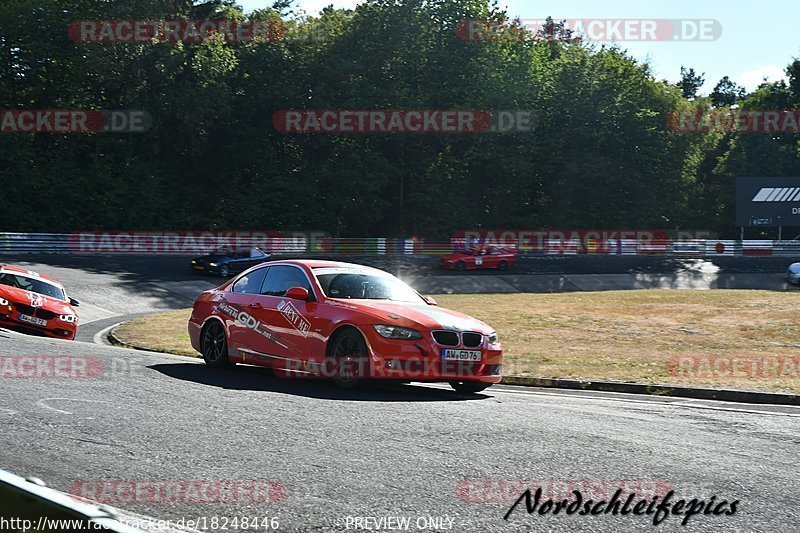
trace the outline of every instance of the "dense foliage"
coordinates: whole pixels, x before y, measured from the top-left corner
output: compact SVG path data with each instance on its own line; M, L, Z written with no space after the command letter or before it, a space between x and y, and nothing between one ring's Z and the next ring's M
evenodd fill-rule
M293 12L285 3L246 15L229 2L215 1L193 6L192 0L3 0L0 4L0 109L145 109L154 118L151 130L137 134L0 134L0 203L4 215L0 230L63 231L90 229L315 229L346 236L448 235L455 228L617 228L710 229L729 234L733 231L733 185L736 175L800 176L800 146L796 135L680 133L667 129L667 117L673 110L710 108L712 98L686 98L687 90L655 79L649 69L619 49L572 40L546 39L465 43L454 30L464 18L503 18L486 0L370 0L353 11L327 9L315 18ZM533 109L537 118L534 132L498 134L297 134L276 132L271 121L276 110L295 109ZM269 43L232 44L220 39L199 43L118 44L74 43L66 36L69 23L81 19L172 19L176 18L282 19L288 29L287 39ZM765 109L787 109L800 106L800 65L789 66L790 83L765 84L753 94L744 95L727 80L716 88L715 104Z

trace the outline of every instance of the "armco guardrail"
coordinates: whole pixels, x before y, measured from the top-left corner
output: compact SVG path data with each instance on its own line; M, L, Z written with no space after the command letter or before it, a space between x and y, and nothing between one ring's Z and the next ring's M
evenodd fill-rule
M81 500L44 486L40 481L34 482L0 469L0 531L56 531L99 530L122 533L144 533L146 530L131 526L121 521L119 516L110 508L102 508L90 502Z
M230 250L254 247L273 253L336 255L442 255L466 248L465 239L456 238L446 241L433 241L416 238L404 239L376 237L372 238L343 238L295 233L284 236L271 232L210 232L89 232L60 234L54 233L0 233L0 254L44 253L49 254L113 254L198 255L222 249ZM691 240L653 240L615 239L582 241L578 239L557 240L543 239L534 242L524 242L511 244L469 241L468 245L492 245L516 249L518 254L534 256L606 255L611 256L648 255L695 256L800 256L800 241L748 240L744 241L707 239Z

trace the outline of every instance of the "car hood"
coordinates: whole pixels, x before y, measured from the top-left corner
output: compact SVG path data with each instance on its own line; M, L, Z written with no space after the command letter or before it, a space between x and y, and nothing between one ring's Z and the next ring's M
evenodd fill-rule
M490 333L494 330L483 322L463 313L431 305L369 300L337 300L341 302L356 306L359 310L372 316L382 324L396 325L404 327L431 329L444 329L462 331L474 331L486 334Z
M76 314L71 306L66 302L54 298L18 288L2 285L0 288L0 296L12 303L16 303L35 307L39 307L57 314Z

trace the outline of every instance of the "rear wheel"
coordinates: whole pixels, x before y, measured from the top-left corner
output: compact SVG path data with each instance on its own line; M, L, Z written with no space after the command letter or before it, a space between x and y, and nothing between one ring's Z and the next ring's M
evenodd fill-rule
M334 365L334 381L338 387L345 389L352 389L365 379L368 375L368 348L361 334L354 330L349 329L343 331L336 336L333 342L330 354Z
M508 269L508 262L504 260L501 260L498 266L499 270L503 271Z
M461 271L465 270L466 266L466 265L464 261L458 261L455 266L455 269L459 271Z
M451 381L449 383L452 388L458 392L471 393L477 393L482 391L486 389L492 385L491 383L473 382L461 381Z
M231 365L228 355L226 335L223 327L218 321L213 321L203 330L201 347L201 351L204 360L207 365L214 368L226 367Z

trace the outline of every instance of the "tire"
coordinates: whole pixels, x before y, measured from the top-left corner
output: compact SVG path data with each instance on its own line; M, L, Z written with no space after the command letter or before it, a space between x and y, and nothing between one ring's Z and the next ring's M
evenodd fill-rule
M449 383L452 388L458 392L467 393L477 393L482 391L486 389L492 385L491 383L473 382L463 381L450 381Z
M508 265L507 261L503 260L499 262L498 268L499 270L504 271L508 269Z
M228 278L230 274L230 269L228 265L227 264L223 264L219 269L219 274L221 277Z
M331 343L330 354L334 367L333 378L336 385L343 389L352 389L361 384L368 375L369 354L367 345L360 333L355 330L347 329L336 335Z
M466 267L466 265L464 261L458 261L455 266L455 270L460 271L464 271Z
M226 334L223 325L214 320L205 327L201 335L201 352L206 365L216 368L228 367L232 365L228 355Z

